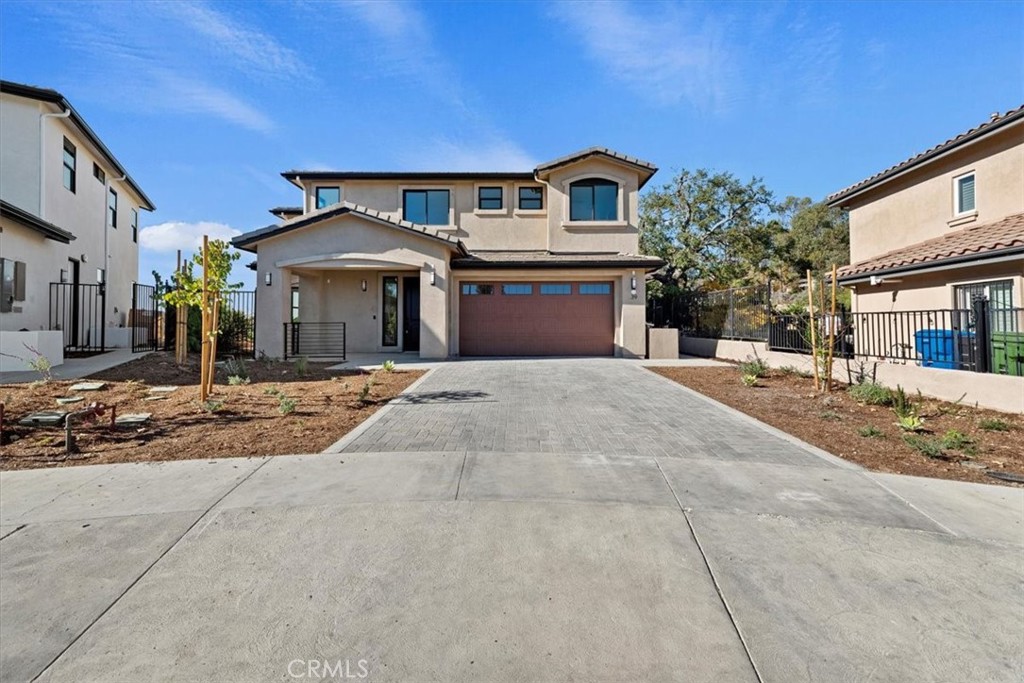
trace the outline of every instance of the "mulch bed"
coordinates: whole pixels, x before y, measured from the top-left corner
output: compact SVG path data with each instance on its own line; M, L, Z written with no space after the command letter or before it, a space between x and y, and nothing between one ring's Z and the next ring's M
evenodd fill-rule
M76 393L86 400L60 408L54 399L69 396L69 387L82 380L26 384L0 385L0 399L5 407L3 443L0 447L0 470L76 465L311 453L320 452L357 426L421 376L423 371L375 371L368 396L360 394L371 373L357 370L327 371L328 364L310 363L301 376L295 363L248 361L249 384L228 386L226 373L218 367L215 392L206 406L198 400L199 367L196 359L179 368L171 355L157 352L87 378L108 383L102 391ZM94 401L116 406L117 414L153 413L146 426L109 428L109 416L74 429L80 453L66 457L63 429L18 427L17 420L31 412L43 410L76 410ZM163 385L180 387L162 400L147 401L150 387ZM294 411L283 415L281 395L295 401Z
M875 471L994 484L1016 485L988 476L985 469L1024 476L1024 419L1020 416L924 398L919 409L927 432L919 436L928 439L939 439L951 429L960 432L973 441L973 455L949 448L941 457L929 457L907 444L890 407L859 404L847 394L845 385L837 385L830 394L815 393L813 379L773 371L753 388L743 385L739 370L733 367L657 367L653 371L745 413L831 453ZM980 428L980 422L985 419L1002 421L1009 426L1009 431L990 431ZM872 425L880 434L876 436L863 436L858 432Z

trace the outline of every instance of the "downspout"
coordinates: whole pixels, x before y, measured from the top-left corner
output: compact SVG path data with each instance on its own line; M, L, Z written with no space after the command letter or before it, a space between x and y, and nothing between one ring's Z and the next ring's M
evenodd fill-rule
M46 156L45 151L44 128L44 119L51 118L67 119L71 113L70 107L59 113L49 113L41 114L39 122L40 154L39 183L39 206L38 215L41 219L46 220L45 209L45 175L44 173Z

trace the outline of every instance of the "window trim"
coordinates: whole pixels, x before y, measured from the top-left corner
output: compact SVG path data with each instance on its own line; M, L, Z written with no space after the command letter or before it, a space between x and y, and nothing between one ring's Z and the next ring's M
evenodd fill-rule
M118 197L116 190L112 187L108 187L107 198L107 222L108 226L114 229L117 229ZM111 198L113 198L113 204L111 207Z
M342 190L341 186L335 185L318 185L313 187L312 199L313 201L313 211L332 206L342 203ZM330 204L326 204L322 207L319 206L319 194L320 190L337 190L338 194L338 201Z
M507 200L508 194L508 188L505 183L474 183L474 213L478 215L506 215L508 212L508 204ZM501 193L501 204L500 208L494 209L495 208L487 209L481 207L481 191L485 189L498 189Z
M563 199L562 216L562 228L567 230L593 228L616 229L628 227L625 199L627 188L625 182L622 178L598 172L590 172L566 178L562 182ZM618 219L611 221L570 221L571 185L579 181L594 178L607 180L618 184L617 199L617 211Z
M954 218L960 218L972 215L977 215L977 178L975 170L972 170L953 177L952 181L953 205L953 214ZM960 204L960 186L961 182L969 178L973 179L974 183L974 206L970 209L964 210Z
M448 219L448 224L428 224L428 227L439 230L456 230L457 226L455 222L455 187L451 185L446 186L442 185L400 185L398 188L398 216L400 220L407 220L405 217L405 200L406 192L411 191L447 191L449 196Z
M65 136L63 136L62 153L62 186L74 194L76 194L77 180L77 147ZM70 186L64 183L64 170L70 171ZM71 155L72 165L68 167L67 158L67 154Z
M515 213L521 215L543 215L547 213L547 194L545 185L537 183L516 183L514 187L515 199ZM525 209L520 206L520 191L524 188L537 188L541 190L541 208L537 209Z

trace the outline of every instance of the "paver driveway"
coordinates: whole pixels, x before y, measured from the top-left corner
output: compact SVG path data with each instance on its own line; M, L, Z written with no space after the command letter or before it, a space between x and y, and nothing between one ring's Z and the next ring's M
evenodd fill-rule
M610 360L486 361L443 364L332 454L3 473L0 478L0 668L3 680L325 680L367 673L367 680L684 680L688 681L1019 680L1024 674L1023 490L869 474L791 441L629 362Z

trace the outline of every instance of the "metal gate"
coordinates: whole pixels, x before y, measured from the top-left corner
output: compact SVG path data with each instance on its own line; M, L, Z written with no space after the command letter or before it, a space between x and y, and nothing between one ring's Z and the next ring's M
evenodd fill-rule
M223 292L219 317L219 334L217 346L217 356L255 356L255 290ZM173 306L167 306L161 311L160 338L161 349L172 352L175 347L177 330L176 320L178 310ZM200 349L200 322L199 309L190 306L188 326L188 353L198 353Z
M105 286L101 284L61 283L50 283L49 310L49 329L63 332L64 349L66 353L85 352L101 352L105 350L105 327L103 323L105 303Z
M128 323L132 331L132 352L156 351L160 346L161 319L164 307L162 300L154 286L135 283L133 287L132 306L129 316Z

